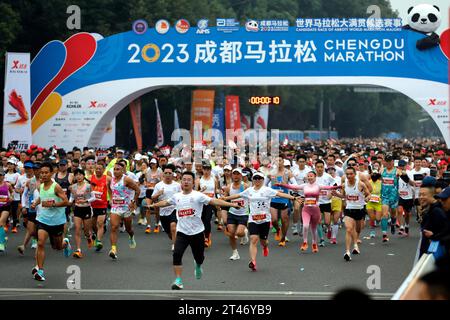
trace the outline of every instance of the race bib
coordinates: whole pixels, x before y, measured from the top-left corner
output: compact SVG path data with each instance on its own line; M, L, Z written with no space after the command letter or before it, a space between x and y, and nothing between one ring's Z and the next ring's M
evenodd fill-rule
M214 198L215 194L214 193L210 193L206 192L204 194L209 197L212 198Z
M328 196L328 191L326 190L320 190L320 196L324 197L325 195L325 197Z
M305 200L304 205L309 206L316 206L317 204L317 199L315 198L305 198Z
M112 201L114 205L124 205L125 203L125 199L123 198L113 198Z
M347 195L346 198L346 200L351 202L355 202L359 200L359 196L357 195Z
M416 181L415 183L415 187L420 188L422 184L422 181Z
M380 197L381 196L372 194L370 197L369 202L376 203L380 203Z
M94 191L93 192L93 193L95 197L95 199L100 200L102 199L102 192Z
M232 200L231 202L235 204L237 204L242 207L244 207L245 203L243 199L238 199L236 200Z
M392 178L383 178L383 184L386 185L390 186L394 186L394 179Z
M45 200L41 203L44 205L48 207L52 206L55 202L55 200L53 199L48 199L46 200Z
M188 216L193 216L195 212L194 213L194 209L190 208L186 208L188 209L179 209L178 212L178 216L181 218L190 217Z
M4 203L3 204L8 202L8 196L2 195L0 195L0 203Z
M261 221L265 220L267 215L265 214L255 214L257 215L252 215L253 220L256 221Z
M399 191L400 196L404 197L409 195L408 191Z

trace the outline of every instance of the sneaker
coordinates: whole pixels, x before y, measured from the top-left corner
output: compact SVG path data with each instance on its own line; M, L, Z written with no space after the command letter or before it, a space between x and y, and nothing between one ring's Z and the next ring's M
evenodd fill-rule
M303 226L304 225L300 224L300 227L298 235L301 237L303 237Z
M18 232L17 227L13 227L12 229L12 233L17 233Z
M330 242L332 244L336 245L337 243L337 242L336 238L332 238Z
M36 249L37 247L37 240L33 238L31 241L31 249Z
M140 218L138 220L138 225L143 225L143 220L144 219Z
M277 229L276 232L275 238L274 236L275 241L280 241L281 239L281 229Z
M80 259L84 257L83 256L81 250L82 249L77 249L77 250L73 252L73 257L76 258Z
M96 250L97 252L101 251L103 247L103 245L101 241L96 241L96 246L95 244Z
M96 233L92 233L91 238L93 241L96 241L97 237ZM95 244L94 245L95 247Z
M404 228L400 228L398 234L398 235L403 236L405 235Z
M64 248L63 253L65 257L67 257L71 256L72 252L72 249L68 238L65 238L63 241Z
M349 252L346 252L344 256L344 259L347 261L351 261L351 257Z
M120 229L119 227L120 233L124 233L126 231L125 226L121 226Z
M111 249L109 253L109 258L110 256L113 260L117 260L118 258L117 253L115 249Z
M21 245L17 247L18 252L22 255L24 255L25 247L22 245Z
M195 266L195 270L194 275L195 273L195 277L197 280L201 279L203 272L202 266L197 264Z
M38 281L44 281L46 280L44 275L44 271L42 270L37 270L34 274L34 279Z
M218 217L217 219L216 217L214 223L217 224L219 223Z
M272 227L271 232L273 233L277 233L277 229L274 227Z
M217 231L223 231L223 227L222 224L218 224L217 229Z
M33 277L34 277L34 276L37 272L39 270L37 266L33 267L33 268L31 272Z
M290 241L286 235L285 240L285 242L288 243Z
M376 237L376 233L373 229L373 231L370 231L370 238L372 239Z
M352 254L360 254L360 251L358 246L355 246L352 252Z
M313 243L312 246L312 251L313 253L317 253L319 251L318 248L317 244L315 243Z
M160 231L159 225L156 225L153 231L155 233L159 233Z
M131 237L130 235L129 240L129 245L130 249L135 249L137 244L136 243L134 236Z
M240 244L242 245L246 245L249 241L248 233L248 229L245 229L245 233L244 237L242 237Z
M176 278L176 279L173 283L171 287L172 290L179 290L183 289L183 284L181 278Z
M257 271L256 262L257 261L250 261L248 265L251 270L253 271Z
M6 248L4 243L0 243L0 252L4 252Z
M280 241L278 244L278 246L282 247L286 247L286 241Z
M388 234L383 234L382 241L383 242L388 242L389 240L388 236L386 235Z
M294 235L298 235L299 234L297 225L294 225L292 228L292 234Z
M321 239L319 243L320 248L321 247L325 247L325 240L323 239Z
M173 245L172 243L171 249L172 253L174 251L175 247L174 243Z
M268 244L267 246L263 246L263 256L266 257L269 255L269 249Z
M88 247L89 249L93 247L94 245L94 240L93 242L92 238L88 238L87 240L88 244Z
M308 248L308 243L307 242L303 242L303 243L300 249L302 251L306 251Z
M232 255L229 259L234 261L235 260L239 260L240 258L238 251L236 251L238 250L234 251Z
M152 232L151 227L147 226L145 230L146 235L147 234L150 234Z

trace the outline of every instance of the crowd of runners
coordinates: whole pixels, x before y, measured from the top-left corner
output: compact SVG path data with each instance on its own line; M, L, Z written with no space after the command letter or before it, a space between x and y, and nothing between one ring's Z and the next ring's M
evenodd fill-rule
M268 257L271 234L279 247L295 245L301 253L309 250L320 254L318 248L328 246L343 246L343 259L350 261L360 253L361 231L365 228L370 229L370 237L382 242L399 241L410 235L410 223L421 223L421 253L425 253L430 243L449 233L446 198L450 198L450 189L445 189L450 181L450 152L443 143L431 140L411 141L356 140L332 140L283 145L276 156L252 155L237 151L231 161L219 157L208 149L202 159L176 158L164 155L161 150L129 153L119 147L101 151L87 148L68 150L52 148L48 150L35 146L23 152L2 149L0 172L0 252L6 252L8 235L19 233L23 236L23 243L13 250L24 256L31 249L37 258L31 274L35 280L45 281L45 252L48 238L53 249L62 250L64 257L83 258L82 242L86 240L89 250L103 251L104 246L110 258L116 261L120 255L117 248L118 234L127 232L130 250L136 248L134 223L144 226L146 234L165 232L168 238L167 246L172 250L175 278L171 289L182 289L182 258L187 247L191 247L195 261L195 278L202 278L205 249L214 250L211 230L213 226L229 238L231 261L242 258L237 245L248 245L248 267L253 271L257 271L258 248L260 244L263 257ZM426 215L433 207L440 207L443 214ZM338 243L338 232L345 232L345 243Z

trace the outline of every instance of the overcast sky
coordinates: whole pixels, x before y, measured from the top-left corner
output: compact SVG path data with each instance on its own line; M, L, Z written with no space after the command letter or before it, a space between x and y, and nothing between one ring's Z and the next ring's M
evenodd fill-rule
M436 31L440 35L445 29L449 28L449 17L448 15L450 3L449 0L394 0L390 0L391 6L393 10L397 10L399 12L399 16L403 19L403 24L406 24L407 12L408 8L417 4L421 4L426 3L432 5L437 5L440 9L442 17L441 27ZM381 13L381 14L383 18L383 13Z

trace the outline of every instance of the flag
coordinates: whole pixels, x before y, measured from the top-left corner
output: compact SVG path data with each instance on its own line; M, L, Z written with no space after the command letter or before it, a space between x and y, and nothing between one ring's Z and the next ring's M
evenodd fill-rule
M224 121L224 117L225 113L224 108L216 108L214 111L212 124L212 128L220 130L223 136L225 133Z
M214 103L215 90L194 90L192 95L191 114L191 134L193 131L195 122L202 122L202 130L207 130L212 127L212 123Z
M240 111L239 100L239 96L226 96L226 129L231 129L236 130L241 128Z
M136 99L136 100L130 103L130 111L132 120L133 128L135 135L136 143L138 151L142 151L142 136L141 115L141 101L140 99Z
M157 146L159 147L163 145L164 143L164 137L163 133L162 124L159 111L157 98L156 100L155 98L156 111L157 113L157 127L156 125L157 133L156 131L157 137Z
M247 115L242 115L241 113L241 125L242 129L247 130L251 129L251 117Z
M179 129L179 122L177 110L175 108L174 113L174 129L177 130Z
M267 129L268 125L268 105L261 105L261 106L257 112L255 113L254 120L254 129Z

